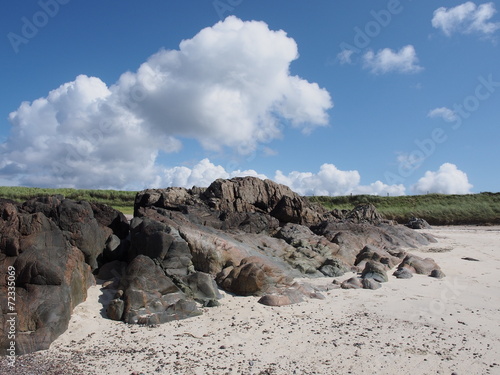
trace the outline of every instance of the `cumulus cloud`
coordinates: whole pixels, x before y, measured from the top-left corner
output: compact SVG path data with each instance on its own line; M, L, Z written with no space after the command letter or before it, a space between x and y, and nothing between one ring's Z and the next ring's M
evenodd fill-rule
M339 170L334 164L322 164L318 173L293 171L286 175L282 172L278 170L275 175L274 180L279 183L287 185L294 191L302 195L331 196L347 195L351 194L394 195L404 195L406 188L402 185L387 185L379 181L366 186L360 185L361 178L359 172L355 170L351 171L345 171Z
M490 35L496 32L500 27L500 22L489 22L496 12L495 5L492 1L478 6L473 2L469 1L460 5L450 8L441 7L435 10L432 20L432 25L434 28L441 29L445 35L450 36L454 33L470 34L475 33L486 35Z
M10 178L23 185L91 187L140 188L160 183L166 177L156 159L160 152L177 152L182 146L181 137L196 139L205 149L214 150L229 147L243 154L252 152L260 144L281 137L283 127L288 124L306 133L328 124L327 110L333 106L329 93L319 85L290 74L290 63L298 58L297 44L283 31L273 31L263 22L252 21L246 22L232 16L210 27L205 28L192 38L181 42L178 50L162 50L150 57L134 72L125 72L114 85L108 86L98 78L81 75L31 103L22 103L18 109L10 114L12 129L9 139L0 146L0 178Z
M324 163L317 173L293 171L287 174L277 170L271 180L288 186L294 191L301 195L310 195L333 196L356 194L383 195L399 196L405 194L405 187L401 185L387 185L379 181L366 185L360 185L361 178L358 171L343 171L331 164ZM221 165L215 165L208 159L203 159L191 167L181 166L165 169L162 174L161 183L165 186L177 186L189 188L194 186L205 187L218 178L227 178L251 176L267 180L267 176L254 170L237 170L229 171Z
M398 52L388 48L380 50L376 53L371 50L367 51L363 56L364 68L369 70L375 74L383 74L391 72L404 73L416 73L424 69L418 65L418 58L414 46L410 45L402 47Z
M266 179L266 175L260 174L253 170L244 170L246 171L237 170L229 172L222 166L213 164L209 159L203 159L191 168L183 166L179 166L163 170L162 182L163 186L172 186L190 188L194 186L203 187L207 187L215 180L220 178L229 179L227 178L250 176Z
M433 118L441 118L447 122L453 122L457 120L458 118L457 114L452 110L446 107L439 107L441 108L436 108L430 111L427 115L428 117Z
M419 179L417 183L411 188L414 193L419 194L433 193L448 194L470 194L473 187L469 182L466 173L458 169L456 165L450 163L446 163L441 165L437 172L427 171L423 177Z
M100 187L126 187L131 180L151 182L155 177L154 161L160 149L167 152L178 150L180 146L179 142L167 134L158 134L153 137L150 133L145 132L142 120L116 102L113 92L114 88L108 88L100 79L82 75L52 91L46 97L38 99L31 103L25 102L9 116L12 127L10 138L1 147L2 161L0 165L0 174L7 176L19 184L31 186L76 186L85 188Z

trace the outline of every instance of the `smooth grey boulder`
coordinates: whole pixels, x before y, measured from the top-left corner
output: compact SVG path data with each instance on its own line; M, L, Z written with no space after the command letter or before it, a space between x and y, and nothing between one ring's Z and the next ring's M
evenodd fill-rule
M411 271L407 268L398 268L392 275L399 279L408 279L413 277L413 275Z
M366 263L366 264L361 276L364 279L372 279L376 281L381 283L389 281L388 280L388 278L385 266L382 264L378 262L372 261L370 261Z
M356 277L352 277L346 280L341 283L341 288L344 289L359 289L363 288L362 280L360 278Z

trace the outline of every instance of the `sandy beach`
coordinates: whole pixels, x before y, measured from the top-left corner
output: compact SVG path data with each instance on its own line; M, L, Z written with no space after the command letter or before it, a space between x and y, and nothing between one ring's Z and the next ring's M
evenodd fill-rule
M21 374L276 374L462 374L472 375L500 374L500 227L437 227L426 231L437 237L438 243L412 251L417 255L435 259L447 276L442 280L420 275L404 280L393 277L378 290L351 290L335 289L325 293L325 300L308 300L303 303L281 307L270 307L257 304L257 297L236 297L226 293L219 307L203 309L204 315L195 318L151 327L124 324L104 318L103 305L114 293L97 285L90 288L87 300L75 308L67 331L54 342L49 350L18 357L15 369L8 368L2 359L0 373ZM307 280L319 285L331 284L334 278ZM354 275L349 273L336 279L342 281Z

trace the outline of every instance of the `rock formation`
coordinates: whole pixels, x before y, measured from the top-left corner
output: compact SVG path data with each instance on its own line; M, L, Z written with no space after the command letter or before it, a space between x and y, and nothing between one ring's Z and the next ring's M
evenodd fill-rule
M432 237L384 219L371 204L361 205L350 211L329 211L311 204L285 186L270 181L247 177L215 181L206 189L195 188L191 189L172 188L143 191L137 195L134 209L136 217L145 218L165 224L187 242L190 250L193 269L212 275L222 289L236 294L263 296L260 301L266 304L285 304L300 300L307 296L320 296L319 290L305 294L301 288L292 287L294 277L340 276L351 268L363 274L354 285L371 289L379 287L378 282L387 280L387 271L401 263L406 254L403 249L421 246L435 241Z
M103 250L106 238L112 231L98 224L88 203L81 203L65 200L60 196L36 199L21 206L11 202L0 202L0 279L5 280L9 267L15 267L16 348L17 354L21 354L48 348L51 342L66 330L73 308L86 299L88 287L94 284L94 278L91 272L92 267L97 268L96 259ZM6 331L8 315L7 298L1 298L0 345L4 353L8 343ZM7 295L6 286L2 283L2 296Z
M21 354L47 348L54 339L66 329L72 309L86 298L86 290L94 281L93 273L100 279L107 280L103 287L114 290L115 296L106 308L108 318L138 324L156 324L200 315L199 306L217 306L221 297L218 287L233 294L260 296L259 303L277 306L300 302L307 298L323 298L319 287L293 281L297 277L338 277L349 271L358 272L358 276L342 282L341 288L377 289L388 279L388 271L397 266L396 277L407 278L416 273L439 277L445 276L433 260L416 258L405 251L435 241L432 237L384 219L372 205L361 205L350 211L329 211L314 205L285 186L268 180L247 177L215 181L207 188L174 188L147 190L138 193L135 200L134 217L129 224L122 214L104 205L85 202L77 202L57 196L32 199L22 204L0 200L0 275L4 280L9 266L15 266L18 322L17 353ZM6 330L6 302L2 299L1 329ZM0 350L8 345L3 333Z
M427 221L421 218L419 218L411 217L406 226L412 229L430 229L431 227Z

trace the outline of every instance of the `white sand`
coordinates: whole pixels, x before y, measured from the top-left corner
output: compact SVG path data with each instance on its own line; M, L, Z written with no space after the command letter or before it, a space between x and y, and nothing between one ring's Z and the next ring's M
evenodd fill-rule
M202 316L155 327L131 326L101 317L102 305L99 300L110 298L99 286L90 288L87 301L76 307L68 330L54 342L49 350L21 357L19 363L25 363L28 358L75 365L81 374L244 374L448 374L500 374L500 227L444 227L426 231L438 237L439 243L414 251L416 255L435 258L447 277L441 280L419 275L407 280L399 280L393 277L378 290L333 290L325 294L326 300L311 300L291 306L269 307L258 304L257 298L225 296L219 307L205 309ZM332 283L332 279L315 279L316 284ZM479 262L462 260L463 256L477 258ZM353 274L347 274L337 280L345 280Z

